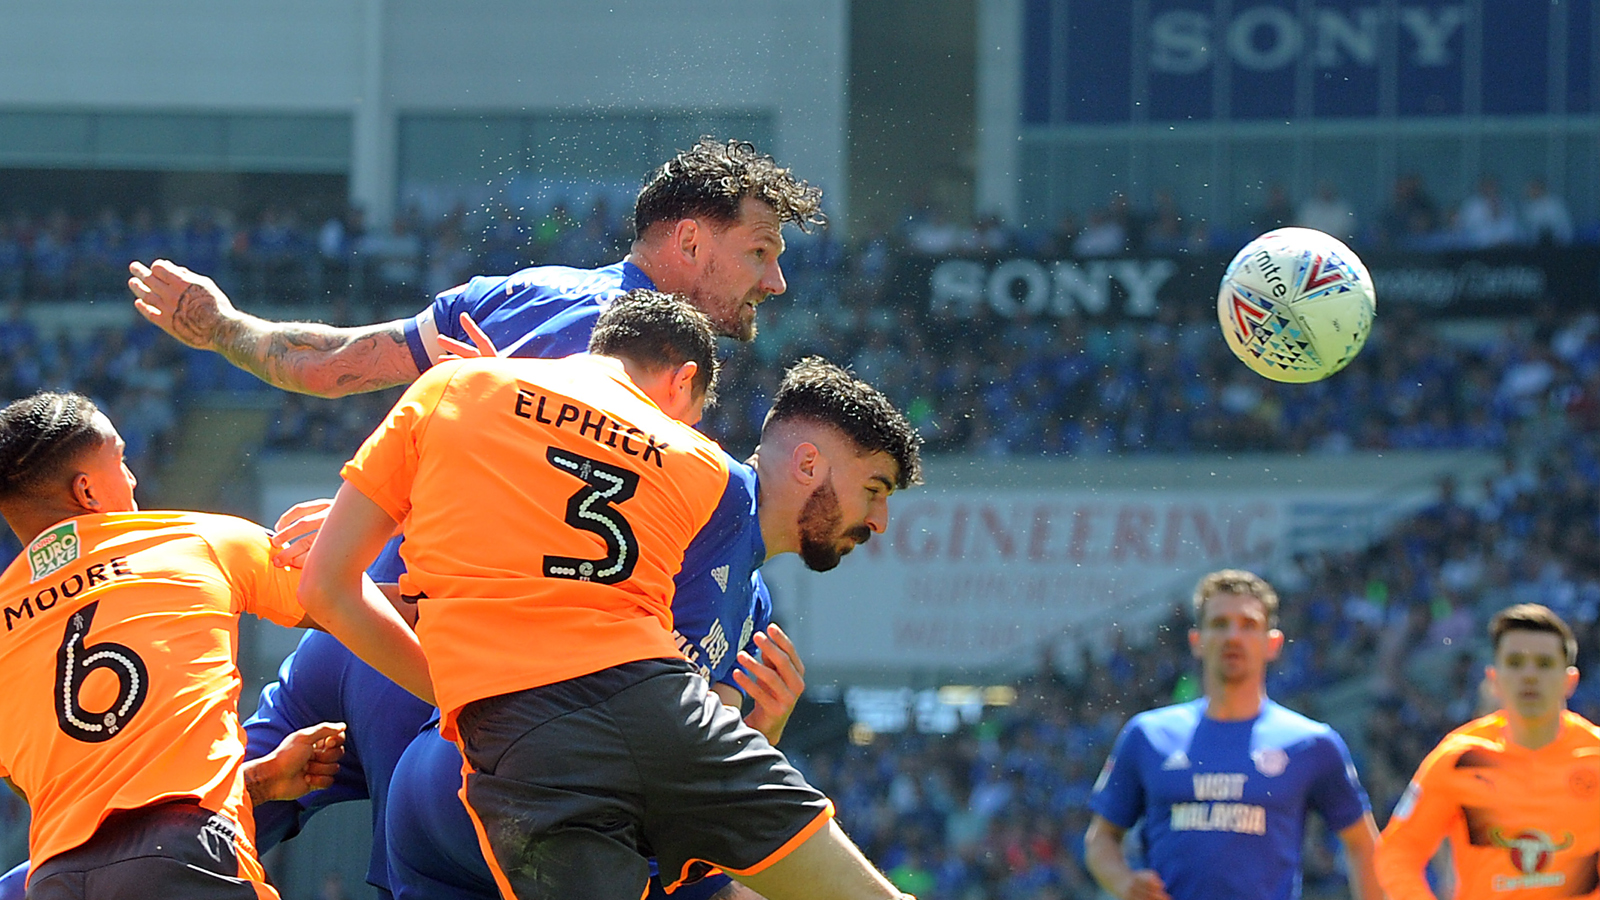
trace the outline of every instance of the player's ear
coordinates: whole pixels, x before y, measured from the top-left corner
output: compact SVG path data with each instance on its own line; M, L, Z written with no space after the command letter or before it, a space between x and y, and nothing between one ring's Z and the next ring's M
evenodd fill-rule
M699 221L690 217L679 220L673 227L671 233L671 246L676 255L684 262L693 264L697 259L702 232Z
M80 507L90 512L100 512L102 504L96 495L92 481L87 473L79 472L73 477L70 488L73 500Z
M1575 666L1569 666L1566 670L1565 696L1568 700L1573 695L1579 683L1580 677L1578 668Z
M1285 641L1284 633L1280 629L1273 628L1268 631L1268 648L1267 659L1270 661L1276 660L1280 654Z
M802 440L797 442L791 454L791 466L796 482L809 487L823 475L824 461L820 448L814 443Z
M1200 636L1198 628L1191 628L1188 632L1188 640L1192 655L1196 658L1201 658L1200 641Z
M671 375L669 388L671 395L675 400L680 397L692 397L694 393L694 380L699 370L698 363L690 359L674 369Z

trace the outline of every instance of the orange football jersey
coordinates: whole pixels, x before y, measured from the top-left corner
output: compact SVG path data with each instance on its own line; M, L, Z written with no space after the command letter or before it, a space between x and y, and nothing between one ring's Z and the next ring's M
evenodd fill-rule
M1511 742L1502 712L1471 721L1447 735L1422 763L1381 836L1376 862L1380 882L1390 900L1431 897L1423 871L1442 839L1449 837L1456 872L1458 900L1573 898L1600 898L1600 729L1572 712L1566 712L1556 741L1534 751Z
M86 842L109 813L186 797L241 824L245 841L254 839L241 773L244 746L236 709L242 682L235 661L239 614L246 611L291 627L305 618L296 596L299 574L272 566L267 533L258 525L234 517L182 512L139 512L88 515L67 519L35 537L0 578L0 679L0 770L26 794L31 810L30 857L35 865ZM252 846L240 846L241 877L264 880Z
M345 479L406 527L400 593L419 598L418 637L427 656L447 736L453 736L455 713L474 700L566 680L630 661L680 656L670 631L673 581L692 536L709 520L727 485L727 458L713 441L667 416L630 382L616 360L583 355L560 359L473 359L436 365L417 379L343 472Z

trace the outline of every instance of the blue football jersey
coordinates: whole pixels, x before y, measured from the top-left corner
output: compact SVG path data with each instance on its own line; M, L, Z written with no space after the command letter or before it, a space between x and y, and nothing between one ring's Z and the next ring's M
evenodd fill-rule
M557 266L531 267L506 276L476 276L465 284L440 293L429 307L403 324L407 341L419 371L426 371L438 359L440 334L471 343L459 321L459 314L466 311L506 356L557 358L585 351L596 320L607 302L636 288L654 289L654 284L642 270L627 261L596 269L579 269Z
M1267 700L1256 718L1242 722L1207 719L1205 699L1137 714L1122 730L1094 788L1090 808L1112 824L1128 829L1140 822L1147 866L1157 872L1174 900L1264 898L1291 900L1300 896L1300 860L1307 812L1315 809L1334 832L1354 824L1370 809L1343 740L1329 727Z
M715 512L686 549L682 568L674 580L675 591L673 605L674 634L681 652L709 682L731 684L738 651L751 643L753 634L765 630L771 620L771 599L758 571L767 554L756 513L758 488L755 469L728 457L729 485Z

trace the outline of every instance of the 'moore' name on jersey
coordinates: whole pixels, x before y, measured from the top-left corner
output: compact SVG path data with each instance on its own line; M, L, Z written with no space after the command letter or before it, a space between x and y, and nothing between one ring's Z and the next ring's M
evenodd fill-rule
M640 457L642 462L654 462L658 469L664 467L663 451L669 447L667 442L632 425L619 422L577 401L547 392L527 383L519 383L513 407L514 415L560 429L571 431L629 455Z
M88 589L115 580L136 577L126 557L118 556L103 562L97 562L80 568L38 590L30 584L30 592L16 601L4 600L5 631L8 633L54 607L60 601L73 599Z

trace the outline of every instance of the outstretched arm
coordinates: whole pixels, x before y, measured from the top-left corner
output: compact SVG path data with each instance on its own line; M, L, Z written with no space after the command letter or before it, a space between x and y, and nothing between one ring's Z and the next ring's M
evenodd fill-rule
M148 267L137 261L130 263L128 284L137 310L148 320L188 346L219 353L235 365L282 389L331 398L407 384L420 374L408 347L401 320L365 326L337 327L317 323L271 322L239 311L212 279L165 260L158 260Z
M384 596L371 586L363 571L367 561L374 557L397 525L384 510L347 482L339 491L308 558L299 589L299 598L307 613L363 661L428 703L435 703L427 662L415 635Z

